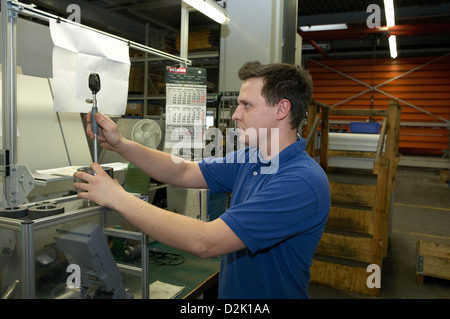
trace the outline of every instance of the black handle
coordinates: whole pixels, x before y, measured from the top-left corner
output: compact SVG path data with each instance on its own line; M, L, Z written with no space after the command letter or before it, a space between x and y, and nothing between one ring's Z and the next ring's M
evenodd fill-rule
M92 94L95 94L100 91L101 86L100 79L99 75L97 73L93 73L89 75L89 88L92 92Z

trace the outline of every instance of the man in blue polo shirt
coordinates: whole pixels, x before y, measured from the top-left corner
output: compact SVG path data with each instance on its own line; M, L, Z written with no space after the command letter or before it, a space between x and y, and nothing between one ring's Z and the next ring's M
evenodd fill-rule
M89 199L118 211L128 220L155 239L167 245L186 251L203 258L222 255L219 284L219 298L308 298L307 290L309 282L312 259L324 229L330 205L330 196L327 176L320 167L305 151L305 140L298 137L297 130L311 99L312 83L310 75L299 67L282 63L264 65L258 62L248 62L239 70L239 77L243 81L239 95L238 106L232 118L237 124L240 142L247 146L220 159L208 158L198 163L173 160L171 155L147 148L122 137L113 121L101 113L95 115L100 129L98 140L102 147L115 151L155 179L179 186L195 188L209 188L211 192L228 192L232 194L229 209L219 218L209 222L205 222L163 210L140 200L125 191L105 173L97 163L91 164L96 176L78 172L73 175L88 183L76 183L75 187L84 190L78 197ZM94 138L89 124L86 133Z

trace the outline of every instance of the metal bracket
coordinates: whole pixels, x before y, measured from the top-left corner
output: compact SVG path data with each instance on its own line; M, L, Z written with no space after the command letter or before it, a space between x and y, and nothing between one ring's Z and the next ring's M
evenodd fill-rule
M11 165L10 168L10 203L11 206L15 206L23 204L28 203L27 197L34 187L34 178L27 166L19 165Z
M14 11L10 10L8 12L8 16L14 18L18 18L18 13Z
M421 275L423 275L423 271L424 257L420 255L417 255L416 258L416 271Z
M31 173L27 166L15 164L10 166L10 153L8 149L3 149L5 150L0 150L0 176L4 177L9 179L9 187L5 188L5 192L10 193L8 194L5 193L7 202L5 206L15 206L23 204L28 202L27 196L31 192L35 185L34 177Z
M8 1L7 5L8 13L8 17L17 18L18 18L18 11L17 13L14 9L13 11L13 3L10 1Z

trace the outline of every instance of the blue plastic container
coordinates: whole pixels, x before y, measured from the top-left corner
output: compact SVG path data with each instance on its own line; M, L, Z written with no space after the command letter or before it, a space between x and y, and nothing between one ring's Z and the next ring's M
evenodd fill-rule
M361 133L378 134L379 132L379 128L380 126L378 122L351 122L350 125L350 132L353 133Z

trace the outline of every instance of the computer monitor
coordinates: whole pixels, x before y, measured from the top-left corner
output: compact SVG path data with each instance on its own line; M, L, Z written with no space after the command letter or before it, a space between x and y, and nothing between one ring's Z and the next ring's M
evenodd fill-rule
M122 277L120 273L111 251L107 243L106 238L99 224L87 223L79 227L71 230L57 230L58 234L54 238L57 246L65 255L69 264L75 264L80 267L81 277L80 283L81 287L80 298L95 298L104 299L108 298L127 299L133 298L133 296L128 294L125 289L122 282Z

